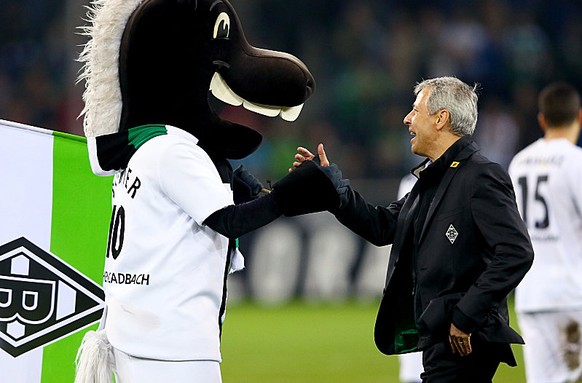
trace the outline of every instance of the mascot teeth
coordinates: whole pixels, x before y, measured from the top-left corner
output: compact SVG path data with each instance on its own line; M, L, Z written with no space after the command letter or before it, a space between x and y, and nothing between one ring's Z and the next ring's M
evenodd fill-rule
M291 122L296 120L300 114L303 106L303 104L292 107L279 107L255 104L248 101L237 95L227 84L219 73L215 73L211 81L210 90L215 97L223 102L233 106L242 106L249 111L269 117L275 117L280 115L283 120Z
M230 105L235 106L240 106L243 104L244 100L231 90L230 88L222 78L219 73L215 73L211 81L210 85L210 89L213 95L220 100Z
M287 108L283 108L281 112L281 118L286 121L292 122L296 120L300 114L304 104L300 104L300 105L292 107Z
M279 115L281 111L280 108L271 106L257 104L244 100L243 105L244 108L252 112L263 115L269 117L275 117Z

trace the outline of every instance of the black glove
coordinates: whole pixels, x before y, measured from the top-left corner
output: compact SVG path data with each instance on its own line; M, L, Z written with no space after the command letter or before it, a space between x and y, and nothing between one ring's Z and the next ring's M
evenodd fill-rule
M337 193L339 197L339 204L335 207L328 209L333 213L334 210L341 207L345 202L348 198L348 192L350 183L348 179L342 178L342 172L336 164L332 164L326 167L321 167L321 169L326 175L330 180L335 188Z
M233 195L235 204L245 203L256 199L263 188L263 186L259 180L246 170L242 164L233 171Z
M335 164L328 167L323 167L312 161L304 161L300 166L296 168L286 176L273 185L273 194L278 204L286 216L293 216L339 208L340 200L334 180L337 178L338 187L341 177L341 173Z
M339 208L347 202L348 198L348 193L350 184L350 180L342 178L342 172L336 164L333 163L329 166L325 167L321 167L322 170L328 177L332 182L340 198L340 204L336 207ZM312 160L318 165L322 164L321 163L319 155L316 155ZM333 208L328 210L333 213L335 209Z

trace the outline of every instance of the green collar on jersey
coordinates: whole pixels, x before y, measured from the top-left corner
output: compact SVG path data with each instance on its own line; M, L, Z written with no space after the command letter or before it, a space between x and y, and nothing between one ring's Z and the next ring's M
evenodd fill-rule
M146 142L153 138L161 135L165 135L168 133L166 125L160 124L147 124L128 129L128 138L129 144L133 146L136 150L140 147Z

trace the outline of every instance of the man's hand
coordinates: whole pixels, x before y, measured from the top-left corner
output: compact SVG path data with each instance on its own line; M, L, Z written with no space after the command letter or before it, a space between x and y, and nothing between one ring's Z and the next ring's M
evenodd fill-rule
M453 353L457 353L462 356L469 355L472 351L471 343L470 340L471 334L465 333L459 329L453 324L451 323L449 335L449 340Z
M298 153L294 156L295 160L293 163L293 167L297 167L305 161L314 160L316 156L307 149L303 147L298 147L297 149ZM319 164L324 167L329 167L330 163L325 152L323 144L320 143L317 148L319 160ZM289 171L291 172L294 168L290 168Z

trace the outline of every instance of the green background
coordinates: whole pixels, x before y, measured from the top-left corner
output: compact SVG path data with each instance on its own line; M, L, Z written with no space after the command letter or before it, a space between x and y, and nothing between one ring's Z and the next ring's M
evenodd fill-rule
M377 307L376 303L349 302L335 305L310 304L303 301L276 307L265 307L250 303L230 305L227 314L222 337L222 351L223 355L222 370L224 383L398 383L398 360L396 356L385 356L376 349L373 340L373 329ZM494 379L494 383L523 383L525 379L521 346L514 346L518 367L512 368L502 364ZM515 317L512 311L511 323L517 329Z

